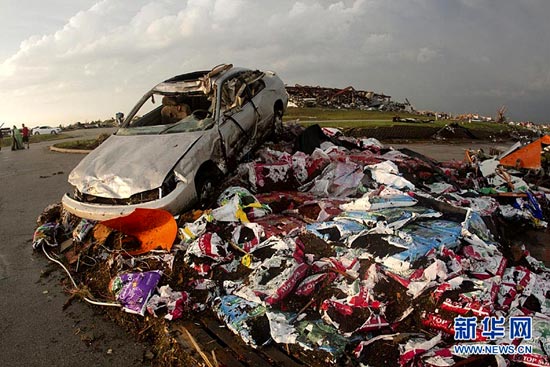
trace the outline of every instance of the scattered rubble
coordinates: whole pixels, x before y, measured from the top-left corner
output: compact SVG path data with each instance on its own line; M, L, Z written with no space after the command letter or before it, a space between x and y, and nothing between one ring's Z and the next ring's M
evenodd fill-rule
M550 253L547 224L550 213L550 190L542 186L530 170L505 169L496 157L470 150L465 161L438 162L409 150L392 150L374 139L351 139L335 129L323 129L317 140L298 138L299 127L294 135L287 133L286 139L265 144L218 188L218 200L210 208L183 213L176 218L177 226L166 224L164 211L143 209L142 219L120 218L113 220L134 224L133 232L121 225L81 220L53 204L41 215L33 241L34 248L57 255L86 294L115 304L129 312L147 316L123 316L163 334L164 326L177 330L184 321L215 317L244 342L259 351L275 345L308 365L418 366L550 365ZM499 353L495 355L458 354L455 345L481 343L502 347L530 346L528 354ZM150 358L158 358L158 364L181 365L177 358L187 358L179 348L169 349L174 340L166 330L167 340ZM505 333L494 338L495 324L489 328L485 320L496 320L510 329L517 320L531 320L532 336ZM217 366L216 353L207 355L191 333L181 326L204 363ZM150 243L136 228L162 227L162 241ZM464 342L462 322L474 323ZM528 242L535 232L539 236L537 242ZM528 249L534 249L538 258L532 257Z
M304 86L296 84L295 86L285 86L289 96L289 103L293 103L296 107L323 107L352 109L373 110L399 112L407 112L411 113L415 111L410 102L406 99L403 103L392 101L390 96L369 91L357 90L351 86L342 89L317 86Z

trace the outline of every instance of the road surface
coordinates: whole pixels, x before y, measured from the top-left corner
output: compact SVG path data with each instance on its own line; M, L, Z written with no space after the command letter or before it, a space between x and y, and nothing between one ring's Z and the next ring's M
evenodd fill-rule
M48 147L52 142L31 144L29 150L14 151L4 148L0 151L0 363L1 367L22 366L102 366L133 367L147 365L144 355L151 347L138 343L134 336L127 334L102 316L99 309L76 301L63 312L62 307L68 297L61 283L65 276L56 271L47 276L40 275L53 268L42 254L33 254L31 243L37 217L48 204L59 202L63 194L70 189L67 180L68 173L84 156L79 154L64 154L49 151ZM77 138L97 134L100 129L71 132Z

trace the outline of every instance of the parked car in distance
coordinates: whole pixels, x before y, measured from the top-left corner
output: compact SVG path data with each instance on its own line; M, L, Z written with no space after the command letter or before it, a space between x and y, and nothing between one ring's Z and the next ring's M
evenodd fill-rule
M56 127L44 126L39 126L32 129L32 135L52 134L56 135L62 132L61 128Z
M120 129L84 158L70 174L68 180L74 189L74 193L66 194L62 200L64 207L70 212L82 218L101 220L129 214L136 208L150 208L165 209L175 215L189 208L198 201L211 198L214 189L226 173L234 169L244 155L271 135L276 126L282 126L282 117L288 102L288 96L283 82L274 72L245 69L223 64L208 71L198 71L176 76L157 85L145 94L127 115Z

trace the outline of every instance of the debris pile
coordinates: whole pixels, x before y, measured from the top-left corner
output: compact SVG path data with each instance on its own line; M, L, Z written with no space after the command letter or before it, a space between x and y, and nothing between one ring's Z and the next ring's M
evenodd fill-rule
M295 86L285 86L289 96L289 101L298 107L321 107L370 110L388 111L395 112L408 112L413 113L414 109L407 99L403 103L392 101L390 96L369 91L357 90L351 86L342 89L317 86L304 86L296 84Z
M172 323L205 315L216 317L247 344L260 350L267 344L285 345L288 353L301 356L304 363L315 365L328 363L341 365L398 366L507 365L545 366L550 364L550 269L546 267L550 260L546 241L538 260L528 252L527 231L545 234L550 213L550 191L532 186L524 174L507 172L491 159L472 154L469 162L437 162L412 151L387 149L374 139L352 139L333 129L325 129L317 142L301 138L266 144L255 152L254 160L241 164L233 177L227 180L211 209L181 214L175 226L162 210L145 210L136 214L140 219L126 217L96 224L67 214L57 204L41 215L32 245L57 253L75 278L97 297L108 298L128 312L168 319ZM493 356L459 351L456 346L481 343L508 351ZM137 230L156 221L155 230ZM135 223L132 231L120 223ZM526 354L511 353L521 346ZM154 243L154 232L163 240Z

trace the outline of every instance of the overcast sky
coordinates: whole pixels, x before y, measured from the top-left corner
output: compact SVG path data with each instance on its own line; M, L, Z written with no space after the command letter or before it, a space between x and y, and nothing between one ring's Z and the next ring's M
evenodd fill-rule
M117 111L128 112L135 102L156 83L175 75L224 63L276 71L287 84L303 84L372 90L390 95L398 102L408 98L416 108L459 113L471 112L494 116L500 106L507 105L509 117L518 120L549 121L550 79L550 0L304 0L300 1L224 0L0 0L0 123L37 125L45 123L57 125L112 117Z

